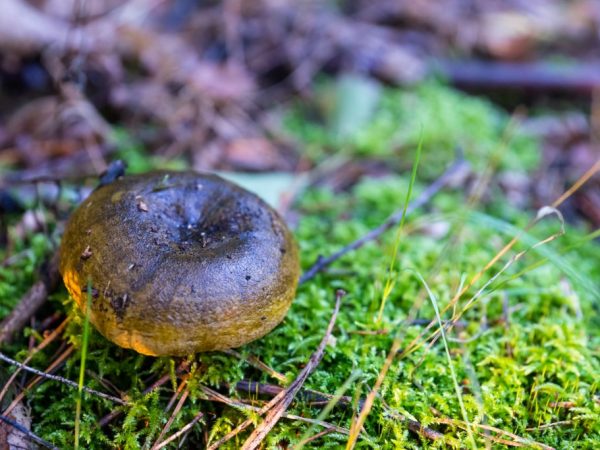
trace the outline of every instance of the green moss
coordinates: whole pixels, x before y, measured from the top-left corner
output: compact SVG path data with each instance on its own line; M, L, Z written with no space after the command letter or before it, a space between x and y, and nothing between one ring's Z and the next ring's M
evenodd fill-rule
M36 278L36 271L39 266L51 249L51 243L46 235L40 233L36 233L21 239L17 238L13 239L14 245L9 259L5 249L0 249L0 262L5 261L5 264L0 263L0 317L4 317L9 314L16 304L21 296L34 282Z
M334 115L336 98L332 98L336 85L332 80L323 81L317 92L318 103L298 104L286 115L285 123L291 133L306 145L306 152L313 160L318 161L333 153L356 157L377 157L389 159L393 164L398 165L398 160L405 165L410 164L414 155L413 151L421 139L423 143L423 170L420 176L436 174L443 165L453 159L456 147L460 147L478 170L487 165L492 155L498 153L500 168L526 170L536 166L539 156L536 140L510 127L507 115L485 100L463 94L435 81L422 84L412 89L384 88L379 104L368 120L364 120L354 133L340 138L336 130ZM343 78L338 85L345 85Z
M600 349L599 302L590 286L600 277L597 243L583 240L586 232L567 224L567 235L525 255L482 292L461 318L461 327L450 333L449 349L468 420L473 423L477 445L484 447L485 439L476 425L485 424L559 449L594 448L600 446ZM392 278L395 285L386 303L381 323L376 322L394 243L394 230L338 261L329 271L301 286L286 320L270 334L238 350L245 356L254 355L292 380L306 363L321 338L332 313L335 288L347 290L331 341L319 366L306 382L306 387L333 394L352 377L347 395L364 397L374 383L395 336L400 337L404 348L423 331L423 326L405 323L411 308L419 305L417 318L432 319L436 314L413 270L423 274L443 310L464 280L474 276L531 216L499 200L478 213L466 210L463 192L448 191L434 200L430 207L410 216L399 244L398 260ZM165 410L176 386L174 372L178 362L168 358L150 358L116 347L92 330L90 336L85 385L115 395L126 395L132 406L122 407L84 392L80 438L84 448L149 448L170 416ZM439 342L429 347L425 345L394 361L365 426L365 436L359 440L359 448L464 448L470 446L465 428L437 423L441 417L459 421L463 419L444 347ZM295 232L300 245L303 268L307 268L320 254L330 254L382 222L389 213L400 207L408 185L407 176L364 180L348 192L334 193L325 189L310 189L296 204L302 216ZM167 436L182 428L201 410L205 415L186 437L185 447L203 447L206 438L213 443L248 417L258 420L255 414L205 400L201 385L209 386L235 399L244 398L231 387L241 379L277 384L277 380L233 356L210 352L191 358L190 396L172 424ZM423 132L425 152L445 148L450 159L454 143L464 144L475 161L482 160L499 141L507 118L487 104L433 84L405 93L391 92L400 103L407 102L432 113L439 108L439 132ZM28 394L36 433L63 449L73 445L75 390L48 380ZM394 148L384 143L397 139L408 149L415 140L399 109L389 120L404 128L404 134L382 126L359 145L344 147L351 154L393 154ZM63 310L73 319L65 335L76 351L59 373L76 381L79 370L83 318L61 290L48 307ZM10 265L0 283L5 314L26 288L42 253L36 249L17 271ZM551 219L537 225L458 302L459 310L515 253L556 232L559 224ZM266 439L266 448L297 444L309 426L301 422L282 419ZM434 443L410 431L401 416L415 420L444 434L443 441ZM348 428L355 411L348 406L334 408L325 420ZM305 448L342 448L345 436L332 433L309 444ZM323 409L301 400L292 403L291 414L316 418ZM42 369L53 361L60 343L53 343L30 363ZM462 102L452 123L439 101ZM151 394L143 394L152 381L169 373L172 379ZM246 430L223 448L239 448L248 434ZM123 413L101 428L99 420L115 410ZM32 240L22 244L21 250L36 247ZM434 224L448 232L432 235ZM312 142L323 152L322 142L315 138ZM383 329L388 333L359 335ZM383 98L390 108L398 102ZM426 183L414 186L417 193ZM492 219L501 211L502 220ZM546 257L543 265L533 266Z

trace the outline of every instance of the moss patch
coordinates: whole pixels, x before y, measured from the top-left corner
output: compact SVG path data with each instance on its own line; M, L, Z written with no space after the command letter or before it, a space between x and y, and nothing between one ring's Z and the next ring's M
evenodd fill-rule
M522 446L535 448L533 441L558 448L596 448L600 443L600 330L597 292L590 288L600 276L597 243L583 240L586 232L568 225L566 236L528 253L489 286L460 317L460 326L449 332L450 363L441 342L428 346L431 329L416 350L395 360L366 423L359 448L461 448L470 447L450 369L451 363L458 379L460 395L478 446L502 447L498 439L514 439L494 432L487 436L481 426L489 426L520 436ZM323 360L304 387L332 394L349 379L347 395L363 398L373 384L395 336L400 336L405 347L424 330L422 322L435 318L435 311L415 272L422 274L443 310L463 282L474 276L534 213L523 213L499 198L476 214L465 207L465 195L459 191L446 191L427 208L410 216L399 244L398 260L392 278L394 285L379 322L377 318L395 240L394 230L337 262L329 271L301 286L286 320L267 336L238 350L245 358L254 355L292 380L302 368L322 337L333 308L335 288L343 288L348 292ZM180 360L147 357L116 347L92 330L86 364L86 386L130 399L132 406L120 407L84 392L80 440L84 448L150 448L171 414L164 410L177 384L175 372ZM408 184L408 175L365 180L348 192L334 193L324 188L307 191L296 205L302 215L296 232L304 269L320 255L332 253L380 223L391 212L401 206ZM392 92L373 123L386 120L406 128L404 133L391 132L392 125L370 125L357 143L346 147L350 152L387 153L389 139L398 139L409 149L416 139L395 108L403 102L415 102L426 111L438 101L466 102L456 112L463 131L457 135L456 124L444 129L445 107L438 105L440 128L423 127L423 148L433 154L443 146L450 158L453 146L470 140L471 158L480 162L500 140L507 117L487 104L439 86L426 85L412 92ZM248 398L231 387L242 379L274 384L280 382L235 356L211 352L190 358L189 396L166 436L180 429L202 410L204 416L188 435L184 446L194 448L219 439L248 417L258 420L253 414L206 400L201 386L209 386L235 399ZM73 446L75 390L48 380L27 394L34 421L34 432L63 449ZM65 339L77 349L59 373L73 380L78 378L83 319L63 290L53 296L50 309L63 309L72 318ZM458 301L457 312L516 253L557 231L558 223L550 218L537 226ZM266 448L287 447L297 444L309 426L299 421L282 419L266 439ZM30 274L16 283L5 275L0 281L4 314L28 286ZM348 428L357 405L334 408L324 420ZM410 431L406 419L414 419L444 435L435 443ZM301 399L293 403L289 413L315 419L323 409ZM333 432L309 444L308 448L341 448L347 437ZM41 369L54 360L58 342L36 356L30 364ZM144 395L150 384L166 373L171 379L159 389ZM328 149L320 137L304 136L324 155ZM123 414L101 428L99 420L117 409ZM8 350L21 359L26 355L24 340ZM247 432L230 441L224 448L239 448ZM423 168L434 172L433 166L425 160ZM9 266L10 276L17 277L15 266ZM441 319L450 319L452 307ZM520 168L530 164L520 160Z

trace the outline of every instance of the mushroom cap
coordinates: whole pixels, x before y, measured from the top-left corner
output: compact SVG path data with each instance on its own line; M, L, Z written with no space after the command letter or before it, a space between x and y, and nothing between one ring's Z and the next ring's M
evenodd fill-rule
M123 177L94 191L74 212L67 225L60 248L60 271L68 291L82 310L86 310L88 281L91 286L90 322L107 338L118 345L148 355L188 355L196 352L234 348L263 336L282 321L295 295L299 274L298 251L292 235L279 215L257 196L215 175L190 172L155 171L150 173Z

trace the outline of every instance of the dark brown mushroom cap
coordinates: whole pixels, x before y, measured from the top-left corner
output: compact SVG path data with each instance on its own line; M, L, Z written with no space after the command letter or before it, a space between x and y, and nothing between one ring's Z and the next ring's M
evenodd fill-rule
M293 237L278 214L255 195L215 175L186 172L159 171L141 175L127 176L97 189L75 211L69 221L62 240L60 270L69 292L81 308L86 309L88 279L92 287L90 320L105 337L119 345L149 355L186 355L197 352L237 347L265 335L283 319L294 297L299 275L298 253Z

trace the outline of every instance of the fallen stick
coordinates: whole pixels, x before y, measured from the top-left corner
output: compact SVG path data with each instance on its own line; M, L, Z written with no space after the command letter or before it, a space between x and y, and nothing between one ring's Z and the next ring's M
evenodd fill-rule
M512 63L474 60L441 60L433 63L431 67L433 72L438 72L447 79L450 83L460 87L484 89L515 89L531 91L563 91L591 95L594 90L600 88L600 64L586 64L560 65L543 62Z
M50 374L21 363L7 356L0 352L0 360L1 360L29 372L44 378L60 382L72 388L79 389L79 384L61 376ZM108 394L83 386L82 389L85 392L113 402L122 405L129 405L129 402Z
M319 257L315 263L306 271L301 276L299 282L301 284L311 279L317 274L348 253L361 247L365 244L376 239L386 231L398 224L402 219L404 213L402 208L390 215L381 225L373 229L363 236L344 247L340 250L327 257ZM407 206L406 211L407 215L426 204L429 200L451 181L454 176L469 165L460 155L455 162L437 179L431 184L413 201Z

